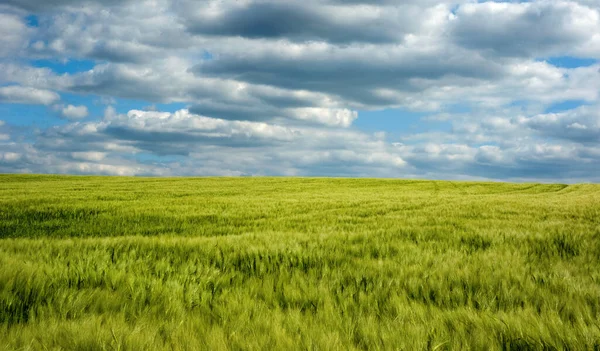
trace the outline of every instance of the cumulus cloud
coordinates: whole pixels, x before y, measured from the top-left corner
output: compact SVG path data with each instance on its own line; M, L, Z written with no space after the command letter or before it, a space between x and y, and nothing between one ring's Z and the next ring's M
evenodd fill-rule
M88 116L88 108L85 106L75 106L70 104L68 105L57 105L53 107L59 114L62 117L69 120L75 120L82 119Z
M296 109L291 109L290 113L298 119L306 121L315 121L326 125L346 127L350 126L354 120L358 117L358 112L345 109L336 109L314 108L298 108Z
M440 144L430 143L423 145L412 145L396 144L402 158L422 172L439 176L444 173L467 175L495 179L503 179L516 180L531 179L555 181L559 178L563 181L600 181L597 175L600 170L598 147L588 148L583 148L573 144L534 142L524 143L517 145L505 145L501 147L494 145Z
M60 90L65 90L74 83L72 83L73 78L68 75L59 75L48 68L41 68L24 65L20 65L13 63L6 63L0 62L0 84L8 83L11 84L16 84L47 90L53 89Z
M517 121L519 125L528 127L545 136L562 139L570 140L576 142L595 144L600 144L600 112L599 108L596 104L595 106L585 106L575 109L559 113L555 113L541 114L530 117L519 118Z
M192 45L196 44L196 40L186 32L178 17L174 16L171 10L171 1L163 0L121 1L106 1L92 0L83 2L67 0L50 3L44 6L40 2L31 0L31 5L42 11L49 8L54 10L40 17L39 27L32 39L30 50L32 55L54 57L65 59L72 57L78 58L85 57L101 61L129 63L148 63L156 59L169 57L173 54L172 50L180 49L179 56L185 56Z
M5 122L1 120L0 121L0 142L8 141L11 138L10 135L4 126L5 126Z
M347 175L515 179L595 179L600 162L598 109L600 86L600 8L595 0L526 1L414 0L308 0L302 1L244 0L197 1L181 0L114 1L110 0L6 0L0 6L0 102L49 105L69 123L16 137L9 126L0 126L0 140L3 146L0 171L124 174L216 174ZM376 127L390 133L368 133L359 129L369 125L366 111L394 108L422 115L417 133L401 122ZM58 93L81 95L108 107L103 116L88 117L91 106L62 105ZM152 107L151 112L131 109L130 102ZM82 70L69 65L71 61L92 63ZM27 15L35 15L36 26L26 25ZM439 128L425 125L430 121L445 125ZM65 62L63 69L46 62ZM553 109L565 102L567 108ZM557 59L571 64L557 65Z
M106 157L107 153L103 152L95 152L91 151L89 152L72 152L71 155L72 158L77 160L90 161L96 161L96 162L104 160Z
M11 14L0 13L0 58L18 55L20 51L26 47L29 33L29 30L25 24L18 16Z
M538 1L534 2L511 3L507 2L485 2L465 4L459 7L450 24L451 35L459 45L478 50L494 55L523 56L544 56L569 52L591 40L590 33L598 33L600 29L600 18L599 13L574 2L562 1Z
M0 102L5 103L24 104L28 104L51 105L60 99L60 96L56 93L52 91L20 86L5 86L0 88Z
M32 148L58 155L71 162L78 161L105 163L124 155L152 154L157 156L184 157L175 163L149 166L140 170L155 169L157 173L181 174L220 174L218 164L229 174L304 174L334 175L337 171L349 175L368 175L370 170L382 176L395 176L407 165L400 156L392 152L391 146L377 136L341 128L323 129L306 125L302 126L287 127L259 122L231 121L191 114L188 110L181 110L174 113L151 111L132 110L125 114L108 113L100 122L75 123L49 128L41 133Z

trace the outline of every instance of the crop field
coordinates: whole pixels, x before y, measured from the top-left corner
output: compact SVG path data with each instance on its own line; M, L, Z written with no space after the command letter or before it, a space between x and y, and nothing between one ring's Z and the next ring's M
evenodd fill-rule
M149 178L0 175L0 349L12 350L447 350L464 349L487 350L600 350L600 185L521 184L400 180L296 178Z

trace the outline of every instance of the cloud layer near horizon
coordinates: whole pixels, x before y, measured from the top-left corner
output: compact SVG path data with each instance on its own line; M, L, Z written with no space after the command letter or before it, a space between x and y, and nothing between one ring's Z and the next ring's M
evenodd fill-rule
M0 0L0 172L33 172L141 175L306 175L562 181L600 181L600 5L595 0L518 2L342 0L273 1L269 0L144 0L140 1ZM378 125L368 120L379 113L388 121ZM37 113L26 122L18 116L33 114Z

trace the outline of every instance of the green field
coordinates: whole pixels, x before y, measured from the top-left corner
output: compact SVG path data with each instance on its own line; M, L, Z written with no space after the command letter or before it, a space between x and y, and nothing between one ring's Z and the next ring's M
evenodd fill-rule
M0 349L12 350L279 350L312 349L316 350L395 349L404 350L489 349L522 350L600 349L600 185L562 185L356 179L265 178L132 178L0 175Z

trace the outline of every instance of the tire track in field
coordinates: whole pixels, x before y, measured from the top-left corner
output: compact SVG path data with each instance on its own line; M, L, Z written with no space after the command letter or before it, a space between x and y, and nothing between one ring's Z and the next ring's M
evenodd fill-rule
M460 186L459 187L458 182L453 181L449 181L448 184L452 185L452 187L454 187L460 195L467 196L468 194L466 191L464 186ZM465 183L460 183L463 184Z
M557 193L562 191L568 188L569 186L570 185L563 184L559 184L557 185L558 189L557 190L549 191L545 192L548 193Z
M404 212L410 212L421 211L427 208L431 208L436 207L440 205L438 199L440 195L440 187L438 181L433 181L425 182L421 181L411 182L412 183L429 183L432 185L430 189L424 189L423 191L426 195L413 200L410 202L402 205L398 208L386 209L377 209L376 207L372 208L374 216L387 216L395 213ZM341 208L347 208L346 206ZM331 210L337 210L336 208Z

